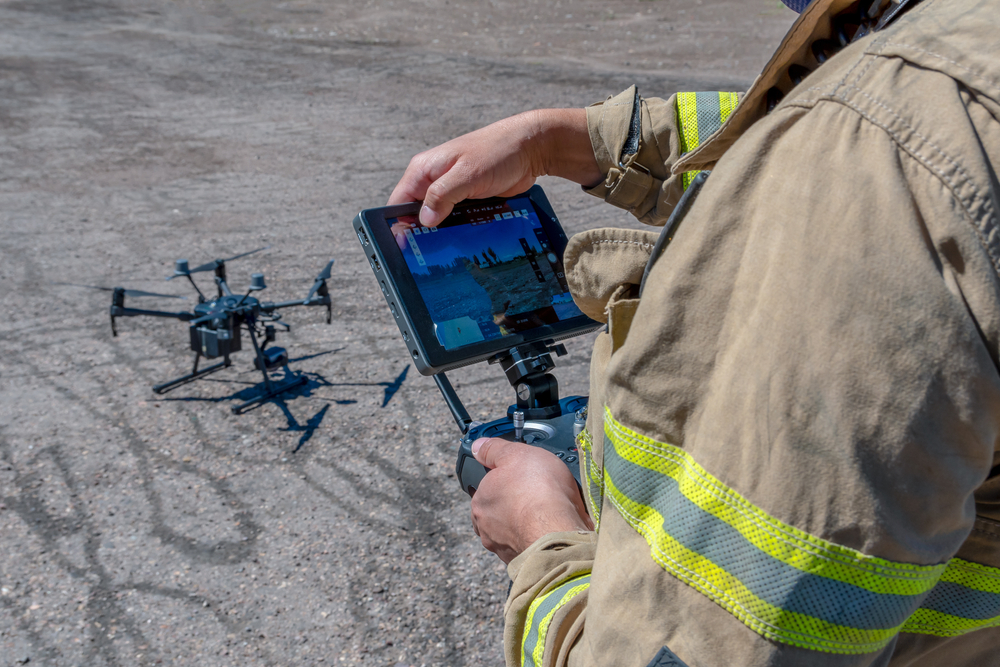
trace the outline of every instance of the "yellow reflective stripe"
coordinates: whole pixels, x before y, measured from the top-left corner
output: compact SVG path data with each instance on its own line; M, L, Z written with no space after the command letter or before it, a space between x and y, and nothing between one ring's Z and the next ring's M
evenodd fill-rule
M700 145L698 127L697 94L692 92L681 92L677 94L676 103L680 144L680 155L686 154Z
M556 613L580 593L589 588L590 580L590 572L574 575L551 590L535 599L529 607L521 649L521 663L523 667L543 665L545 642L549 626Z
M735 109L740 99L739 93L725 92L706 93L682 92L676 95L677 126L681 156L697 148L723 125ZM682 174L682 186L686 190L699 171L690 171Z
M813 650L850 654L870 653L886 646L934 586L946 565L924 566L886 561L818 538L773 518L707 472L680 448L642 436L616 421L606 408L604 463L606 497L651 547L651 557L667 571L705 595L763 637Z
M870 556L805 533L765 513L703 469L682 449L644 437L621 424L605 409L604 492L621 515L650 545L652 558L667 571L713 600L763 637L809 649L848 654L868 653L882 648L899 631L949 637L987 627L1000 626L1000 570L955 558L945 564L926 566L894 562Z
M919 634L925 634L942 637L951 637L958 636L983 628L1000 626L1000 617L985 620L969 619L928 609L920 608L906 621L900 632Z
M606 430L616 446L617 454L635 464L673 478L678 482L681 493L696 506L736 529L753 545L770 556L804 572L816 573L879 593L890 593L898 595L916 595L930 591L945 570L946 564L923 566L894 562L866 555L849 548L813 536L770 516L707 472L689 454L677 447L649 439L623 426L606 410Z
M956 558L950 561L940 580L942 582L954 583L975 590L990 593L1000 594L1000 570L990 567Z
M740 97L738 93L728 92L719 92L719 99L721 123L724 124L735 109L738 103Z
M577 438L577 448L580 456L582 476L586 483L584 487L585 495L596 530L599 530L600 514L603 495L603 475L597 467L593 457L593 450L592 437L588 429L584 429Z
M1000 625L1000 569L990 567L953 557L935 588L922 603L920 608L905 623L902 631L946 637L959 635L982 628Z
M852 638L855 629L826 622L778 607L758 597L736 577L706 558L688 549L657 527L663 525L663 516L651 508L633 502L608 479L605 484L608 498L627 522L644 537L652 549L651 555L660 566L722 607L754 631L769 639L809 649L840 653L866 653L878 650L888 643L897 632L896 628L885 630L872 630L867 633L867 640Z

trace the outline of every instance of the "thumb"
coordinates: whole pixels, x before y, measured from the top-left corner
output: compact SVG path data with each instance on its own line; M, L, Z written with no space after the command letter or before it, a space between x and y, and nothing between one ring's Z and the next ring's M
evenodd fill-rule
M428 187L419 214L420 223L426 227L436 226L452 212L454 205L470 197L473 193L473 186L468 177L468 170L462 167L460 163L456 163L446 172Z
M500 438L481 438L473 442L471 449L476 460L488 469L493 469L497 467L512 443Z

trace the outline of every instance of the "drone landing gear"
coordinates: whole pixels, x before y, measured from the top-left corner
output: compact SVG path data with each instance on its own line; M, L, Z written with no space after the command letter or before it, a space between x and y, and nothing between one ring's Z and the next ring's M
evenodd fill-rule
M228 355L225 356L223 361L203 369L199 370L198 365L202 354L196 353L191 373L153 387L154 394L163 394L177 387L230 366L231 362Z
M268 369L273 370L280 366L284 366L288 375L287 365L288 357L281 348L266 349L258 345L253 326L249 326L248 330L256 355L255 365L263 374L265 389L262 394L231 408L234 414L241 414L247 410L294 388L307 383L307 378L300 375L291 376L279 381L272 380L268 374ZM268 326L268 333L265 345L274 339L273 328Z
M294 388L307 383L307 378L300 376L296 376L277 382L271 380L264 371L265 383L266 390L262 394L239 405L232 407L233 414L241 414L251 408Z

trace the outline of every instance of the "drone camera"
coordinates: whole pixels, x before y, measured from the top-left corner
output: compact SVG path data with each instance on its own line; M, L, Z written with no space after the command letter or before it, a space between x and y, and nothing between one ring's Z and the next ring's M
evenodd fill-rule
M287 365L289 359L286 349L279 347L271 347L261 351L261 355L254 362L257 370L273 370L281 366ZM264 368L259 367L263 358Z

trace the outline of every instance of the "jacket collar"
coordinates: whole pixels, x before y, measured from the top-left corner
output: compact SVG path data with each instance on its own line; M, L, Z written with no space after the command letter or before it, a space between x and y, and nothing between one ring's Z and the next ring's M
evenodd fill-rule
M857 0L812 0L792 26L763 70L724 125L706 142L677 161L671 170L675 174L695 170L711 169L718 160L752 124L764 116L767 110L767 91L774 87L786 92L794 87L787 72L789 65L799 62L812 70L818 68L819 64L812 53L810 45L817 40L830 38L832 33L832 17L847 10Z

